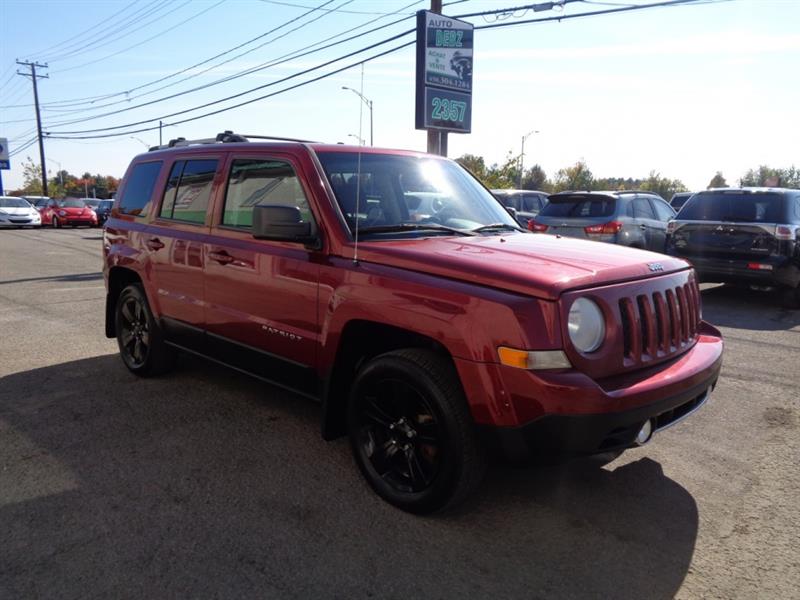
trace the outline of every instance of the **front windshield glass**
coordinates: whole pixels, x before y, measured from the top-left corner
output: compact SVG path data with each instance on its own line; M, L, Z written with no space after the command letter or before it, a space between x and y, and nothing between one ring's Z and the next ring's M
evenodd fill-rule
M0 208L23 208L30 207L29 203L25 200L18 198L8 197L0 198Z
M61 202L61 207L70 208L85 208L85 201L78 199L67 199Z
M358 225L360 233L378 232L385 233L405 228L425 231L426 227L440 235L451 235L457 233L446 229L469 231L487 225L496 225L509 230L518 228L517 223L495 198L472 178L462 167L451 161L422 157L363 153L360 160L357 152L319 152L318 156L351 231Z

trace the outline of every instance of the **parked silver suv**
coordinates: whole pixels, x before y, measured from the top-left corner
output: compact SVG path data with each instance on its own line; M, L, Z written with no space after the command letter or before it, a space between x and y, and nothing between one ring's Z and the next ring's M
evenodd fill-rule
M667 222L675 217L675 212L658 194L635 191L589 191L583 192L566 192L550 195L547 203L535 218L528 223L528 229L534 232L555 234L617 244L660 252L665 251Z

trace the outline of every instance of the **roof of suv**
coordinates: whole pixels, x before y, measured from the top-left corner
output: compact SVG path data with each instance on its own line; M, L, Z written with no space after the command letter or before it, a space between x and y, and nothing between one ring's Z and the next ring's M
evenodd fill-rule
M736 187L712 188L698 192L697 193L720 192L727 193L725 192L750 193L780 193L784 194L789 193L797 193L798 190L788 188L752 186L753 187Z
M623 195L640 194L645 194L660 197L654 192L642 190L622 190L618 191L612 190L605 191L599 190L584 191L578 190L572 191L564 191L556 193L550 195L551 198L555 197L572 195L593 196L610 196L619 197Z
M303 147L312 149L316 152L347 152L351 153L360 152L366 154L388 154L425 157L430 158L440 158L419 151L349 145L340 143L334 144L291 138L236 134L230 131L225 131L212 138L189 140L182 138L176 138L163 145L151 147L147 152L139 156L145 156L167 152L207 152L211 146L215 149L254 150L259 148L280 149Z

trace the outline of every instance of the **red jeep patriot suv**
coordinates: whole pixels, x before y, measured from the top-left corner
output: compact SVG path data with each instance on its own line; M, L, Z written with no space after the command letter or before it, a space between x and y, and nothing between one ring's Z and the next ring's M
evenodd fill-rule
M107 288L106 335L117 338L122 359L131 372L147 377L170 368L178 349L198 354L321 401L322 433L326 440L348 434L359 470L381 498L406 510L422 514L456 504L480 483L488 451L498 451L514 460L616 453L647 442L652 434L683 419L706 401L720 372L723 345L719 332L703 320L695 271L682 259L600 243L524 232L497 199L454 161L414 152L272 139L255 141L227 132L208 140L176 140L134 158L127 171L104 232L104 269Z

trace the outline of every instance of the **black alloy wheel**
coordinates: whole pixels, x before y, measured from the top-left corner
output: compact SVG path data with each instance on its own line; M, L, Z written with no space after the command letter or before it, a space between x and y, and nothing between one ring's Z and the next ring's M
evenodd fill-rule
M369 461L371 469L394 489L403 493L419 493L426 490L438 473L441 461L445 434L428 402L419 389L402 380L387 378L374 378L369 381L358 400L359 408L357 419L359 452Z
M359 372L352 388L348 409L348 427L351 445L358 466L372 488L385 500L406 511L423 514L454 506L465 499L480 483L485 469L485 457L478 445L473 424L460 383L451 362L444 357L427 350L407 349L381 355L368 362Z
M150 309L145 295L138 285L131 285L124 289L117 300L115 322L118 345L122 359L128 369L135 374L144 376L157 374L168 370L174 363L175 351L165 344L160 331Z

